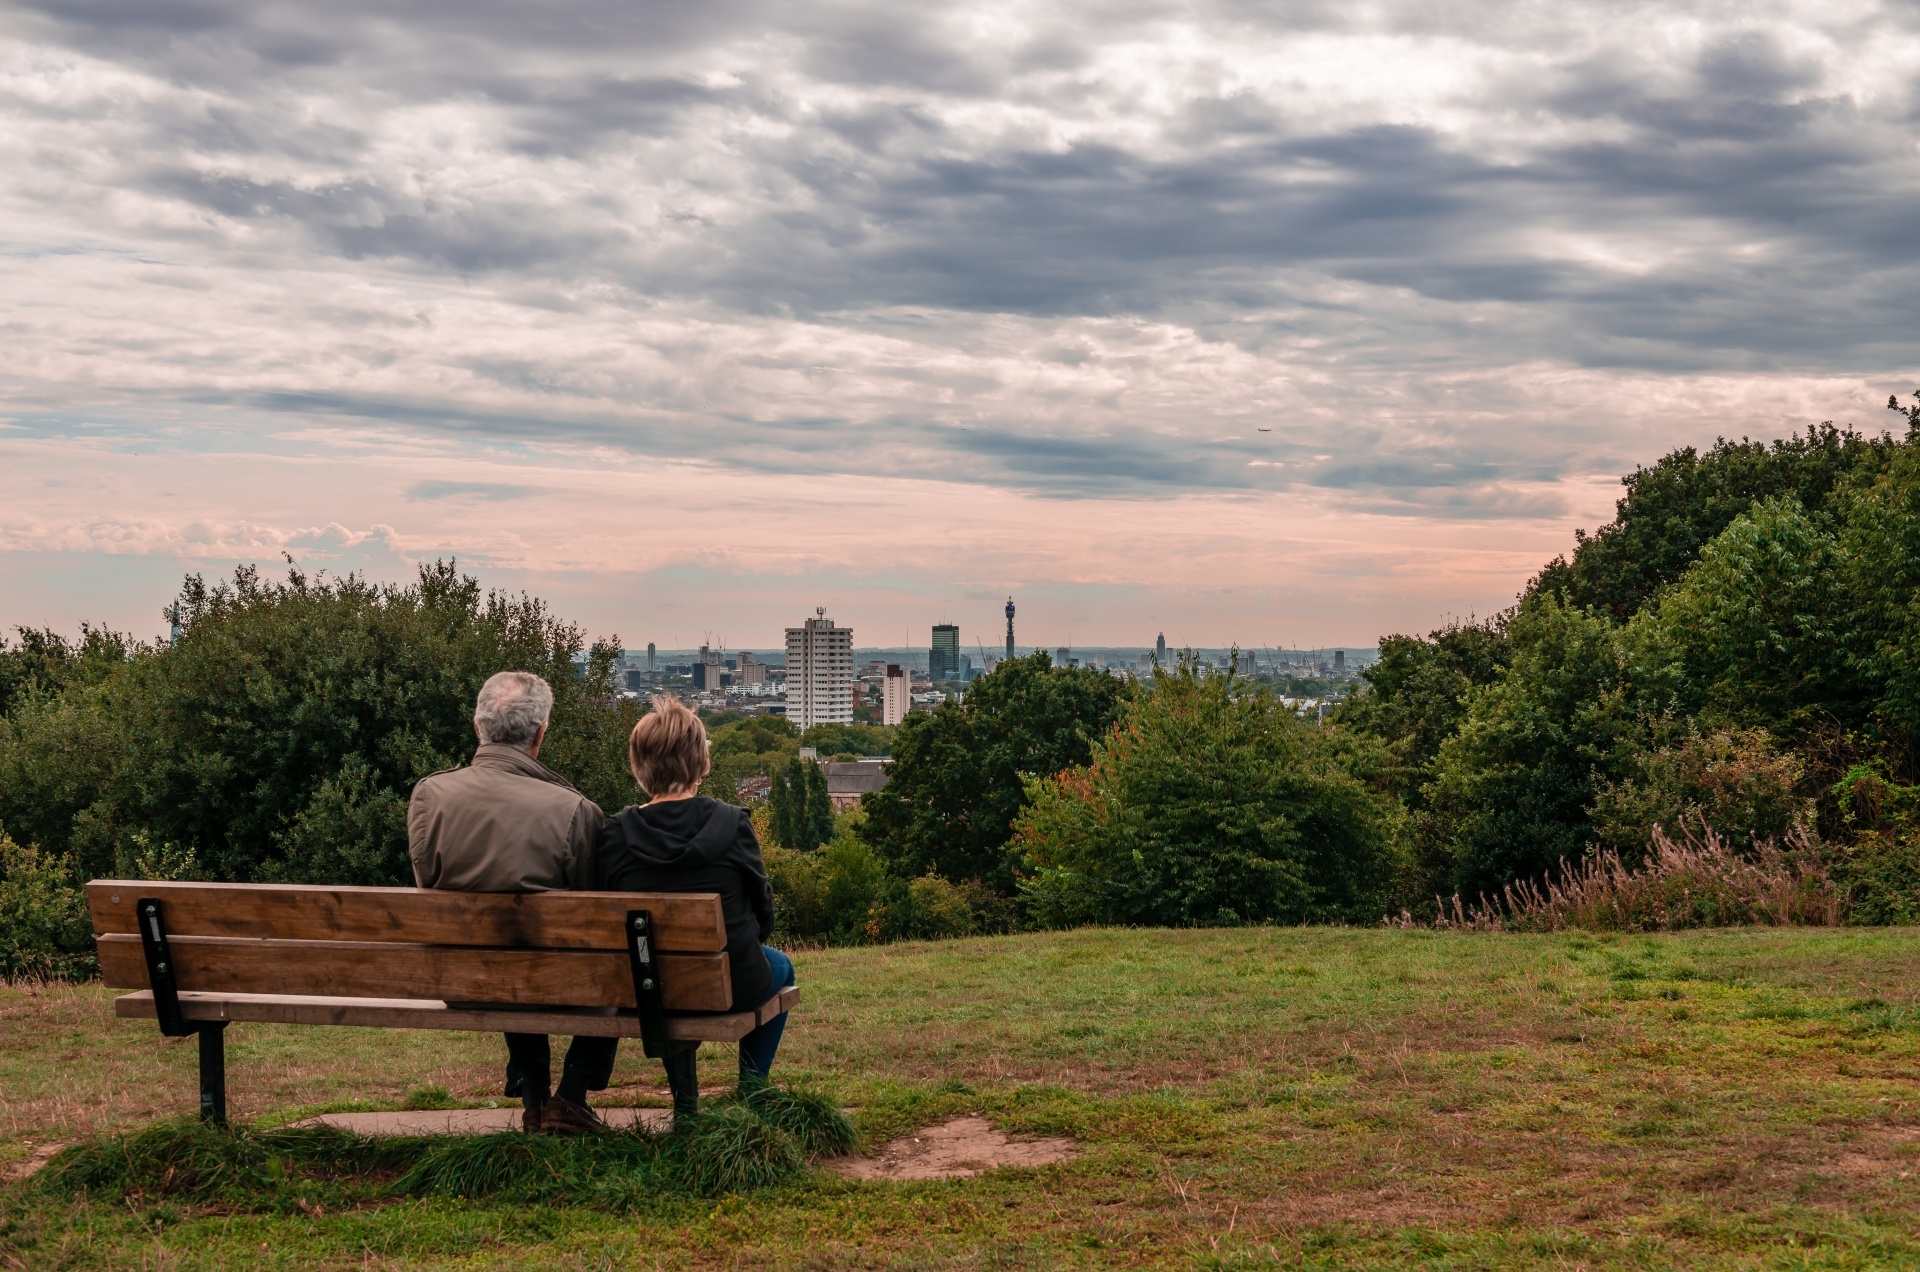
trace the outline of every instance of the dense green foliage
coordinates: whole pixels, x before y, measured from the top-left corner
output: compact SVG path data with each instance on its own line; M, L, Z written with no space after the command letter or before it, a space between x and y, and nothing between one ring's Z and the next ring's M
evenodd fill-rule
M1024 884L1036 916L1051 923L1116 922L1179 925L1198 923L1373 921L1382 911L1396 864L1398 808L1380 784L1367 781L1383 769L1383 748L1364 736L1310 728L1263 687L1248 690L1234 675L1203 675L1191 661L1156 675L1152 691L1129 702L1117 727L1094 745L1089 764L1031 781L1031 803L1017 822L1018 846L1032 875Z
M1702 457L1693 447L1681 448L1621 479L1628 492L1617 504L1615 520L1591 536L1578 532L1572 562L1556 558L1533 584L1534 590L1554 592L1574 607L1597 609L1618 622L1632 616L1687 570L1706 545L1759 501L1790 497L1817 514L1850 481L1881 468L1893 448L1890 441L1823 424L1803 435L1769 443L1721 440Z
M0 726L0 830L34 853L35 870L57 869L75 879L110 876L410 884L404 818L411 785L428 772L464 762L475 746L471 717L477 687L495 670L522 669L544 674L556 691L553 718L541 759L607 807L631 797L623 743L638 710L613 695L614 642L586 647L578 630L551 617L538 601L487 594L448 565L435 565L407 587L380 587L352 578L312 578L296 570L276 584L245 568L217 586L189 577L180 595L182 634L173 645L147 649L90 630L76 647L29 635L9 655L10 710Z
M750 779L770 784L760 825L790 937L841 942L1007 930L1025 923L1363 920L1449 892L1492 893L1607 851L1632 872L1659 828L1750 845L1793 837L1818 852L1862 921L1920 916L1920 406L1902 439L1822 427L1782 441L1679 450L1628 476L1613 520L1544 568L1508 612L1420 636L1386 636L1364 687L1322 725L1306 725L1257 685L1184 667L1141 685L1091 669L1054 667L1045 652L1004 662L957 698L896 728L821 725L802 736L784 719L715 718L708 795L738 801ZM274 583L245 568L217 586L190 577L179 598L180 639L156 648L89 626L75 639L24 629L0 651L0 974L71 975L89 956L74 883L100 875L391 884L409 881L403 813L414 781L470 755L473 692L492 671L518 667L546 675L557 698L544 760L610 811L635 798L624 742L643 705L614 693L615 641L592 644L533 599L487 594L449 565L434 565L405 588L290 573ZM833 814L821 769L800 748L828 757L891 754L890 782L851 816Z
M1869 773L1890 792L1920 780L1920 428L1897 440L1824 428L1772 445L1722 443L1703 455L1684 449L1631 476L1615 522L1581 541L1572 562L1552 562L1511 611L1473 627L1388 639L1363 693L1338 718L1387 742L1414 823L1414 878L1427 891L1492 892L1517 879L1541 879L1595 849L1617 850L1628 867L1644 853L1654 826L1716 833L1739 845L1807 832L1831 854L1859 919L1920 913L1913 869L1915 825L1901 799L1878 801L1869 816L1850 795Z
M781 846L801 851L813 851L834 837L834 817L825 775L817 761L794 756L772 773L768 796L773 841Z
M1089 668L1054 668L1046 651L1006 661L973 683L962 701L949 700L929 715L910 716L895 739L888 787L862 801L867 816L860 834L906 878L933 873L952 880L977 880L1003 895L1014 893L1016 860L1006 850L1014 822L1026 798L1026 781L1088 762L1094 742L1108 731L1132 693L1129 683Z

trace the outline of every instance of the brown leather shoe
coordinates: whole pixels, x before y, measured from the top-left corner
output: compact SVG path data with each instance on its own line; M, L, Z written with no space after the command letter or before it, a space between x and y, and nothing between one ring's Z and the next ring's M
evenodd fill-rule
M543 1123L543 1106L523 1107L521 1127L524 1133L531 1134L541 1133Z
M544 1133L572 1135L596 1134L607 1130L606 1124L595 1111L585 1105L555 1096L545 1105L541 1120L541 1128Z

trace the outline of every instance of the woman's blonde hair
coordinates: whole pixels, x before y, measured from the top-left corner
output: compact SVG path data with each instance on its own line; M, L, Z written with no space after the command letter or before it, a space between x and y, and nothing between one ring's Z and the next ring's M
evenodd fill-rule
M709 743L705 728L697 714L671 694L653 696L650 711L637 722L629 738L630 768L639 786L650 795L672 794L699 786L710 770Z

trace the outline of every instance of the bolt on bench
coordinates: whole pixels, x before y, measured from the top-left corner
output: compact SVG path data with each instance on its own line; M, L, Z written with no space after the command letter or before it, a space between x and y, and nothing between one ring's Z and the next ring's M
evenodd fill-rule
M224 1029L234 1022L640 1037L646 1056L663 1060L677 1115L698 1111L696 1052L701 1042L734 1042L799 1001L797 988L786 988L751 1011L734 1012L722 908L718 895L584 892L474 893L398 888L96 880L86 886L103 979L108 987L141 990L115 999L116 1016L155 1018L166 1037L199 1036L201 1116L218 1124L226 1121Z

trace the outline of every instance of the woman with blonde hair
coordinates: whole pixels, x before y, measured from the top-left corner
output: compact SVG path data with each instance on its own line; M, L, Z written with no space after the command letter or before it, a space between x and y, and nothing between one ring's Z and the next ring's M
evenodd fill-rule
M783 952L764 946L773 931L773 894L751 819L744 809L697 794L711 767L707 731L697 715L673 695L658 695L632 732L629 744L630 767L637 784L651 797L647 803L628 806L607 821L598 844L599 885L603 890L633 892L711 892L720 894L725 919L735 1011L752 1010L795 981L792 963ZM767 1079L785 1026L785 1012L745 1035L739 1048L742 1082Z

